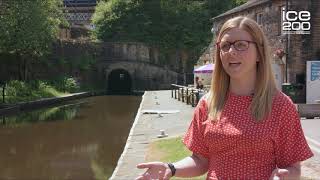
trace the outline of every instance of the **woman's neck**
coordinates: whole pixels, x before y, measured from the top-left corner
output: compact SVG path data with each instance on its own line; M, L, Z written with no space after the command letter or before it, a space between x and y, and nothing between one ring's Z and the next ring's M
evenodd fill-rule
M254 76L250 77L252 78L240 79L234 79L230 78L230 83L229 90L233 93L239 95L252 95L254 93L256 77Z

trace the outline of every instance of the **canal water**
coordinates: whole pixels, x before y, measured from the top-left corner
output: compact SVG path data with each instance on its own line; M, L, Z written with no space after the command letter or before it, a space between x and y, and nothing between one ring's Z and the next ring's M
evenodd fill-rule
M98 97L92 97L75 101L69 104L19 114L19 115L7 117L1 117L0 122L0 179L83 179L87 180L94 179L106 179L110 177L122 152L139 106L142 97L136 96L100 96Z

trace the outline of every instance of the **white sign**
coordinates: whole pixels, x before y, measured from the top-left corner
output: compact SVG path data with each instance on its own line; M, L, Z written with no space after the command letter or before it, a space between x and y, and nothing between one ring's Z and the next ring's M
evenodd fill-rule
M307 99L306 97L307 103L307 104L311 104L320 103L320 61L307 61L307 78L306 91Z
M287 11L286 10L283 6L282 11L282 33L285 34L310 34L311 24L309 21L310 21L311 17L311 15L309 11L295 11L291 10Z

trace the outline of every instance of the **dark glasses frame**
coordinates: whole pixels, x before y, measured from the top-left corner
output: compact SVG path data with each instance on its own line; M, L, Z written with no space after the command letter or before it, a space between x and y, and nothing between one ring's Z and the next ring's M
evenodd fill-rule
M234 48L238 51L246 51L249 47L249 45L250 43L258 45L256 42L247 40L237 40L233 42L225 41L229 43L229 47L227 51L223 51L220 46L221 41L216 43L216 46L219 47L220 51L227 52L229 51L232 45L233 45ZM240 41L243 41L248 43L248 47L245 49L238 49L234 44Z

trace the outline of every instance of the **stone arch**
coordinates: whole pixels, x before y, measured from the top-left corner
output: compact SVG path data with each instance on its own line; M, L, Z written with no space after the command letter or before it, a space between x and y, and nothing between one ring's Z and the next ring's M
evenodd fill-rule
M132 78L129 72L126 70L119 68L111 71L108 75L108 83L108 89L107 89L109 94L130 94L132 91Z

